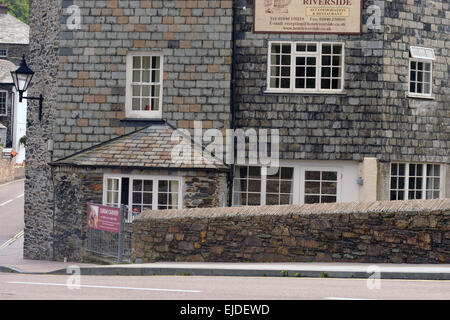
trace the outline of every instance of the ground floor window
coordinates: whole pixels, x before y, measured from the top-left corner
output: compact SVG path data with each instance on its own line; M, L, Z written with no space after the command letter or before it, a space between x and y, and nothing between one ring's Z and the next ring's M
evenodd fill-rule
M236 167L233 191L233 206L281 205L306 203L310 204L315 203L321 203L340 202L341 168L311 167L299 165L281 166L276 174L263 175L261 167L247 166Z
M390 200L434 199L440 198L441 190L441 178L442 170L441 165L437 164L409 163L391 163Z
M310 204L317 203L333 203L337 202L337 197L338 171L332 171L312 170L310 169L305 171L304 188L304 203Z
M293 186L293 176L294 168L284 167L279 169L277 173L270 175L263 175L260 167L245 166L237 168L235 175L234 188L234 204L238 206L267 205L277 205L292 204Z
M112 206L117 207L121 205L127 205L129 209L129 220L133 220L134 217L147 210L158 210L177 209L182 208L182 195L181 191L182 181L180 177L145 176L105 175L104 180L104 188L103 203L108 206Z

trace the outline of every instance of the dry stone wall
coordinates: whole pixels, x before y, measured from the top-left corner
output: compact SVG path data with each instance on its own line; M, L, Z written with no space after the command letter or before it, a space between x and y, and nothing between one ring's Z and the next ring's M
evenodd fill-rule
M253 207L180 210L161 213L143 214L133 223L132 258L134 262L180 261L251 262L353 262L376 263L450 263L450 199L362 203Z

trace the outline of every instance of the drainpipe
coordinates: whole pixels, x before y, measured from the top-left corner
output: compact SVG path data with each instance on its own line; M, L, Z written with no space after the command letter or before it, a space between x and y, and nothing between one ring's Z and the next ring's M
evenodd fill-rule
M236 61L237 53L236 44L238 32L237 31L237 10L244 10L247 8L245 6L241 6L237 4L238 0L233 0L233 10L232 33L232 54L231 77L231 95L230 100L231 122L232 136L231 134L233 150L234 150L234 135L236 127ZM232 207L233 195L234 178L235 166L235 158L233 154L233 157L229 177L229 186L230 184L229 193L229 206Z

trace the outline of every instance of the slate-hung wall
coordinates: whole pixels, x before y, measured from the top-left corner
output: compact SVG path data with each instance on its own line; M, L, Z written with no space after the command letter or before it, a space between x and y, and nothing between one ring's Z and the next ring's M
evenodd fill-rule
M164 70L162 117L178 128L194 128L194 120L203 120L203 128L230 128L230 88L231 72L232 0L210 1L119 1L115 0L99 1L75 1L63 1L59 57L58 90L54 144L54 161L75 152L135 130L135 128L122 126L120 122L125 118L126 56L130 52L161 51L164 57ZM66 9L74 4L80 8L81 23L79 30L69 30L66 23L73 14Z
M237 114L238 126L251 127L280 128L281 136L281 159L320 160L353 160L360 161L365 157L375 157L383 161L421 161L449 163L450 138L449 134L450 116L448 96L450 92L448 76L449 62L449 33L450 21L448 1L423 1L400 0L396 1L363 1L363 33L359 35L256 34L252 32L253 16L253 1L245 1L248 9L238 11L239 37L237 44L238 110ZM336 94L267 93L267 69L269 41L296 41L345 42L345 83L343 93ZM409 45L433 48L437 57L434 63L433 100L407 98L409 71ZM369 29L366 22L373 13L367 9L374 4L381 8L381 30Z

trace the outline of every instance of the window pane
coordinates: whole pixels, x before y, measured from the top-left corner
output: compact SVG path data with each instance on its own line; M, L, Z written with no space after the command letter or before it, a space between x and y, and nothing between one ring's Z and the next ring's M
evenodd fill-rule
M331 45L323 45L322 48L322 53L325 54L330 54L332 53L332 49Z
M133 68L136 69L140 69L141 67L141 58L140 56L137 56L133 57Z
M331 65L331 56L323 56L322 59L322 65L326 66Z
M272 53L280 53L281 51L281 45L277 44L272 44Z
M333 48L333 54L342 54L342 45L334 45Z
M249 206L256 205L260 205L261 203L261 195L256 193L249 193L248 196L248 200L247 205L251 205Z
M145 83L149 83L150 81L150 70L144 70L142 73L142 82Z
M142 203L142 193L140 192L133 192L133 195L132 200L134 204L138 204Z
M306 50L306 46L307 48L306 44L297 44L297 48L296 50L300 52L305 52Z
M150 56L144 56L143 59L143 63L142 68L145 69L150 69Z
M144 189L142 190L147 191L152 191L153 189L153 180L145 180L144 183Z
M144 190L142 188L142 180L133 180L133 191L140 191Z
M248 191L251 192L260 192L261 190L261 180L248 180Z
M163 181L159 181L159 187L158 191L161 193L162 192L167 192L168 190L168 181L164 180Z
M333 66L340 66L341 64L341 60L340 56L333 56L332 60L333 64Z
M310 89L314 89L316 87L316 83L315 79L307 79L306 84L306 88Z
M337 198L334 196L322 196L321 198L321 202L324 203L335 203L337 202Z
M144 192L143 195L142 200L143 204L149 205L153 204L152 203L153 194L148 192Z
M139 71L133 71L133 82L141 82L141 72Z
M330 89L331 87L331 80L329 79L322 79L321 84L322 89Z
M305 179L308 180L320 180L321 173L319 172L321 171L306 171L305 174Z
M326 182L322 183L322 194L329 195L333 195L337 193L337 184L335 183Z
M267 194L266 197L266 205L278 205L279 203L280 198L278 194Z
M307 204L311 204L320 203L320 196L305 196L305 203Z
M132 110L136 111L141 109L141 102L139 98L133 98L132 101Z
M288 55L283 55L282 58L282 65L287 65L288 67L291 63L291 57Z
M286 54L290 54L291 52L291 45L289 44L283 44L282 49L282 53Z
M310 194L320 194L320 182L311 182L307 181L306 183L305 181L305 193Z
M293 179L293 176L294 168L281 168L281 179Z

